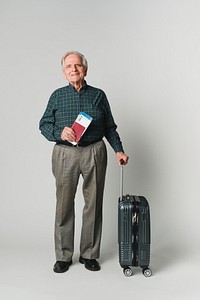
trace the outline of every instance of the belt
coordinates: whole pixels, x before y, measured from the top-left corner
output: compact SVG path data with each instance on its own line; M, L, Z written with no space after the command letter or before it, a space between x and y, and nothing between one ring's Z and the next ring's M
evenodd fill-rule
M85 141L79 142L75 145L67 141L59 141L55 143L58 145L64 145L72 147L78 147L76 148L82 147L86 147L93 144L98 142L102 140L103 139L97 139L99 140L91 141Z

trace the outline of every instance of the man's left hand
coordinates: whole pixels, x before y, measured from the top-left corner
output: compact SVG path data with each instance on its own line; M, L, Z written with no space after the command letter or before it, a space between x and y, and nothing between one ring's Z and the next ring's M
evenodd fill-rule
M129 157L123 152L117 152L116 155L116 157L118 165L122 165L120 164L126 165L128 162Z

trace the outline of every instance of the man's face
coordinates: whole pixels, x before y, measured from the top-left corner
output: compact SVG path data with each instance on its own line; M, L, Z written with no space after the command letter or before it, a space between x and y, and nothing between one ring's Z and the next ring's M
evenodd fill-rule
M86 70L82 64L82 60L81 59L78 55L74 54L71 54L67 56L64 61L64 68L63 70L65 78L72 84L74 84L83 83L84 79L84 78L86 75Z

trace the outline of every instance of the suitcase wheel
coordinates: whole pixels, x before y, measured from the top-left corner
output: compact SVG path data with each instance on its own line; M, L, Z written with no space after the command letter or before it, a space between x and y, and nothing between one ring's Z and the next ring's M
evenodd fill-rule
M133 275L133 272L131 268L127 267L128 268L124 268L123 271L124 275L127 277L129 277Z
M152 271L148 268L146 268L142 270L143 275L146 277L150 277L152 275Z

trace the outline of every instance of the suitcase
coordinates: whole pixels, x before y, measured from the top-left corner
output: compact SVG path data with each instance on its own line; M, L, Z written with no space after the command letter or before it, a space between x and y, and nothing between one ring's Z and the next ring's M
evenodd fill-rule
M124 275L128 277L133 274L132 267L141 267L143 273L145 277L149 277L153 274L150 268L149 270L150 256L150 210L148 202L146 198L142 196L123 195L123 165L121 165L121 189L118 206L118 233L119 255L119 261L120 265L123 269Z

